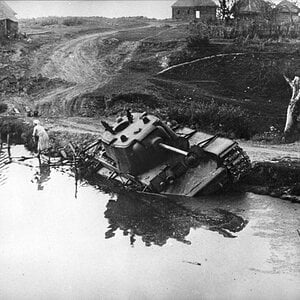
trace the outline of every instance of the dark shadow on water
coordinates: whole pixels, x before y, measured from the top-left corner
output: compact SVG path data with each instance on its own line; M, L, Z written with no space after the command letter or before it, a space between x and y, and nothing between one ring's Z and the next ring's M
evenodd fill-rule
M183 202L178 203L173 196L171 200L166 197L129 192L117 193L117 200L110 200L107 205L107 209L105 212L105 216L110 224L106 233L106 238L113 238L118 229L122 231L124 236L127 236L131 245L133 246L137 236L141 237L146 246L157 245L164 246L170 238L186 244L191 244L191 241L187 239L191 229L204 228L211 231L215 231L227 238L232 238L237 237L233 234L240 231L249 223L241 217L223 209L205 209L205 204L200 202L198 207L191 209L188 204L188 198Z
M165 245L169 239L174 239L178 241L189 245L192 242L188 239L191 229L203 228L211 231L215 231L227 238L236 238L235 233L239 232L247 225L248 221L237 215L226 210L218 208L219 202L213 202L213 198L203 198L199 199L179 196L170 196L140 193L125 190L120 183L113 180L108 180L98 175L94 175L86 178L87 183L96 187L103 192L112 196L112 199L107 203L104 215L108 220L109 226L105 235L106 239L113 238L118 230L122 231L133 247L137 237L140 237L146 246L156 245L161 246Z
M228 211L217 208L218 202L212 203L209 198L198 199L185 197L180 197L174 196L170 197L159 195L140 193L125 190L122 186L114 181L104 179L98 176L93 176L84 182L96 187L104 193L112 196L106 206L106 211L103 213L109 224L105 237L108 239L114 237L117 231L121 231L133 247L137 237L141 238L145 246L157 245L164 246L170 238L186 244L192 244L188 237L192 229L203 228L211 231L215 231L225 237L232 238L237 237L233 234L240 231L246 226L247 222L241 217ZM35 169L33 180L37 185L37 190L43 190L46 182L51 178L51 168L47 163ZM74 175L69 168L60 170L70 176ZM75 172L75 198L78 177Z
M34 175L34 180L36 181L37 185L37 189L39 190L43 190L44 188L44 184L50 179L51 169L49 165L47 164L43 164L38 167L37 170Z

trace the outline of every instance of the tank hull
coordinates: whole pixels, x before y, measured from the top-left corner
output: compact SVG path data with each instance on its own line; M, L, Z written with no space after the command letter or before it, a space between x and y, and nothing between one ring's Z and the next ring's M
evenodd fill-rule
M235 141L225 138L210 135L184 127L186 128L181 128L173 129L177 136L182 140L186 140L190 147L189 149L194 149L203 151L204 155L197 158L196 164L192 165L187 164L184 155L184 151L177 153L168 152L163 161L137 175L126 172L120 170L114 160L107 156L105 149L101 147L94 149L90 153L90 158L86 160L90 165L84 169L89 169L89 172L96 173L111 180L116 180L122 183L123 186L139 191L170 195L180 195L193 197L199 195L206 195L215 193L229 184L237 182L240 178L248 172L251 167L250 161L247 155L238 145Z

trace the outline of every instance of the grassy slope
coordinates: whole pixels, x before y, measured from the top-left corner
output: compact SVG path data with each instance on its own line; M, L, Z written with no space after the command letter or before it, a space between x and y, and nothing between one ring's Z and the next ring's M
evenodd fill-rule
M174 29L170 29L160 34L146 38L146 36L154 33L145 31L132 33L128 36L125 31L115 37L124 40L138 40L145 38L138 49L134 57L108 85L96 91L96 95L102 95L111 100L110 112L115 113L123 109L124 105L130 106L140 110L146 109L191 125L197 126L203 130L222 133L233 137L246 138L253 138L256 134L260 135L272 128L265 138L273 138L277 131L281 131L284 125L286 108L290 97L290 90L282 75L286 74L292 77L300 72L300 56L295 45L279 44L267 44L263 52L256 49L254 43L247 46L241 46L234 44L207 44L191 49L187 47L185 40L187 33L185 26ZM169 65L174 64L221 53L235 53L242 52L246 55L219 57L203 61L188 67L178 68L162 77L155 74L163 69L163 62L167 61Z

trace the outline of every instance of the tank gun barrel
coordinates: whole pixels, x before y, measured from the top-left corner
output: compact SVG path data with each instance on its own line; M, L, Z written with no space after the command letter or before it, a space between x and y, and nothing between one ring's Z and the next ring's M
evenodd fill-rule
M159 143L158 145L163 148L170 151L186 156L188 155L188 152L174 147L163 143Z

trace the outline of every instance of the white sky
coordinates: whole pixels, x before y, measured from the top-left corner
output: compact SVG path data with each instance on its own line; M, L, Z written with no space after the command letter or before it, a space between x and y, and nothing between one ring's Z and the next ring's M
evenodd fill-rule
M88 0L74 1L75 0L68 1L64 0L56 1L48 1L40 0L32 1L15 0L5 2L18 14L17 17L22 18L43 17L48 16L98 16L111 17L134 16L145 16L151 18L163 19L166 18L171 18L171 5L177 1L175 0L132 0L134 1L121 0L117 1L113 0L96 0L92 1ZM277 3L282 0L272 0L272 2ZM213 0L217 3L218 3L218 0Z
M146 17L162 19L171 17L171 6L176 0L171 1L169 0L156 0L148 1L144 0L128 1L124 0L118 1L111 1L113 0L106 1L102 0L94 1L85 0L79 1L25 1L20 0L16 1L5 1L18 15L16 17L21 18L41 17L50 16L98 16L111 17L134 16L146 16Z

